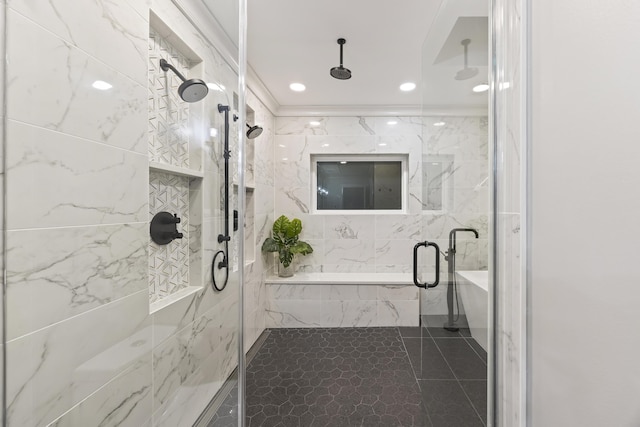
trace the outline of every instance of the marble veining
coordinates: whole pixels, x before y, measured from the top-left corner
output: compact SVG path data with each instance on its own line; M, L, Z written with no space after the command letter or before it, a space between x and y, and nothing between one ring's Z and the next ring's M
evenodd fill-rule
M141 153L146 151L146 132L142 123L146 121L147 111L145 97L147 88L108 67L79 49L56 37L23 16L10 10L8 17L8 30L12 35L8 38L7 55L11 63L7 70L7 114L8 118ZM107 81L113 86L109 91L96 90L91 85L98 80Z
M133 224L12 231L7 234L7 247L11 255L11 261L8 265L7 276L7 297L12 303L7 312L7 329L8 339L12 339L142 290L147 279L147 254L145 242L149 227L146 223ZM78 265L91 265L94 269L81 269ZM41 245L44 240L48 245Z

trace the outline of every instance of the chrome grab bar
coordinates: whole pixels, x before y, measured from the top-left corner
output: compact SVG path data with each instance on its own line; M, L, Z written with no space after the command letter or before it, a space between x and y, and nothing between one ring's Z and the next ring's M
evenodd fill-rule
M424 241L425 242L420 242L415 245L413 251L413 279L414 283L417 287L424 288L431 288L435 287L439 284L440 268L440 250L437 244L432 242ZM426 283L419 283L417 275L418 255L418 251L420 247L426 247L431 245L435 250L435 281L432 283L424 282Z

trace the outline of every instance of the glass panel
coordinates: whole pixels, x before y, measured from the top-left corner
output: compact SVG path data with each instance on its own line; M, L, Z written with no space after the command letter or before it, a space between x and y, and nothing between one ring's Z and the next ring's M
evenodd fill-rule
M317 161L317 210L377 210L402 209L402 161L339 161L333 162Z
M241 158L244 124L233 119L245 116L242 95L239 107L232 102L240 90L235 54L224 53L213 27L217 22L192 2L139 2L32 4L13 2L6 8L6 82L6 118L0 110L6 147L2 171L6 170L6 355L7 426L55 425L60 426L118 425L147 426L207 425L213 403L234 396L230 418L237 412L237 392L233 378L238 362L240 287L243 264L242 228L234 229L235 183L244 192ZM229 19L240 20L237 2L228 0ZM240 219L245 203L237 203Z
M459 380L463 393L456 394L450 389L450 403L457 401L456 414L443 412L442 420L470 413L480 415L480 421L472 415L464 424L487 423L487 388L492 379L488 377L488 335L490 290L488 268L489 264L488 243L489 194L488 111L487 92L473 92L473 87L488 82L488 1L470 2L455 0L445 0L422 49L423 91L422 202L423 226L421 239L440 244L440 286L421 293L421 312L423 321L454 374ZM431 254L423 260L422 275L427 278L433 277L434 262ZM435 392L423 388L424 396L438 398ZM453 361L448 358L454 351L458 351L459 361ZM436 409L428 401L425 409L430 412ZM449 338L464 336L464 343ZM464 368L457 363L464 359ZM440 337L449 337L446 342Z

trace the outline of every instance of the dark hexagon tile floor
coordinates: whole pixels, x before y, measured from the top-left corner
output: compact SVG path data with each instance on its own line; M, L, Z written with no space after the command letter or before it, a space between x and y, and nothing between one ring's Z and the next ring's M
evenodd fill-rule
M246 376L246 425L250 427L282 426L287 427L343 426L350 427L398 426L451 427L483 426L486 422L483 409L486 405L486 356L478 345L463 334L448 335L437 329L422 327L407 328L334 328L312 329L271 329L266 339L248 365ZM225 400L209 427L237 426L237 388Z
M423 407L421 393L406 352L396 328L334 328L330 329L272 329L268 338L247 369L247 426L268 426L431 426Z

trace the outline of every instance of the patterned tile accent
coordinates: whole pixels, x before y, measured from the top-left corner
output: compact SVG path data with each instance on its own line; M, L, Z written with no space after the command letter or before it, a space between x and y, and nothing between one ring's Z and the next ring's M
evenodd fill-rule
M178 88L182 82L172 71L165 72L160 68L159 59L164 58L180 71L183 75L188 76L190 63L178 50L151 29L149 37L149 86L149 157L151 161L183 167L189 167L189 139L188 135L189 123L189 104L183 101L178 94Z
M177 214L181 218L181 222L178 226L178 231L183 233L183 239L177 239L167 245L158 245L150 240L149 247L149 280L150 302L156 301L188 286L189 282L189 178L170 174L149 171L149 207L150 221L157 212L166 211Z

